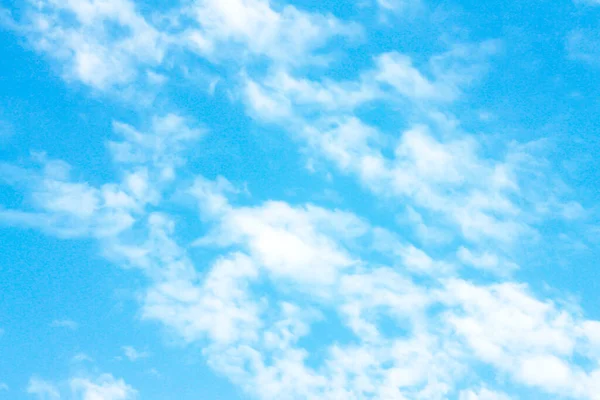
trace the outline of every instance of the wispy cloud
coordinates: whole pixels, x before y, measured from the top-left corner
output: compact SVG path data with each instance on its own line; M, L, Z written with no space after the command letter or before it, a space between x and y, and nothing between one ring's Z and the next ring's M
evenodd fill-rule
M79 328L79 324L76 322L72 320L66 319L61 319L59 320L55 320L51 322L50 326L53 328L66 328L72 330L76 330Z
M69 381L69 385L72 392L84 399L122 400L131 400L137 398L137 391L123 380L114 378L111 374L102 374L95 379L81 378L71 378Z
M578 29L572 31L567 35L566 42L566 50L568 55L571 59L585 63L596 67L600 65L600 36L596 29Z
M466 390L462 391L459 395L459 400L509 400L510 398L509 396L503 393L495 391L490 390L485 388L470 390Z
M93 360L88 354L80 352L74 355L71 360L76 363L86 362L93 362Z
M600 5L600 1L596 0L575 0L574 2L577 4L592 5L590 6Z
M29 381L27 388L27 393L37 396L40 400L51 400L60 399L60 394L56 386L52 383L48 382L36 377L32 377Z
M150 353L149 353L145 351L139 351L134 348L135 347L129 346L123 346L122 350L126 358L130 361L134 362L140 359L146 358L150 356Z
M55 383L43 380L37 377L32 377L29 381L27 392L41 400L51 400L64 398L61 394L66 397L76 396L73 398L89 400L93 399L112 400L132 400L137 398L137 391L121 379L116 379L110 374L101 374L95 378L81 377L78 376L70 378L68 381Z

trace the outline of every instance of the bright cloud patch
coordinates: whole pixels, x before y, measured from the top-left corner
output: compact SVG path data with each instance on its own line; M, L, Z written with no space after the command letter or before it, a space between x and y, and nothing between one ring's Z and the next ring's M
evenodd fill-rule
M87 400L131 400L137 398L137 393L132 387L128 385L121 379L115 379L111 374L102 374L98 378L93 380L86 378L75 377L66 382L55 383L43 380L37 377L32 377L29 381L27 392L41 400L52 400L65 398Z
M0 244L2 313L0 345L9 353L0 362L0 392L42 399L122 400L176 398L502 400L522 398L600 399L600 319L595 288L598 251L594 183L598 179L594 130L596 87L580 84L597 65L597 27L574 20L558 28L545 25L569 6L573 14L599 11L580 2L540 11L536 24L517 5L492 1L485 11L460 2L439 7L427 1L370 1L348 4L246 0L176 2L168 4L123 0L42 0L1 10L0 22L5 29L7 90L1 89L0 118L12 133L0 139Z

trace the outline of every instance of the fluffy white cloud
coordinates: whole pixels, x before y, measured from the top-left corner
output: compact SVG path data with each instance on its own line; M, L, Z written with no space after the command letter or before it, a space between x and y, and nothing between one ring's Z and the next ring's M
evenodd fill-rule
M459 303L465 313L449 314L447 320L457 333L463 336L481 358L487 361L512 368L514 361L513 357L519 357L523 354L541 352L549 352L559 354L569 354L573 351L575 336L573 331L575 325L570 314L556 309L553 304L539 301L528 294L525 287L508 283L494 285L488 288L474 285L464 281L450 281L447 286L449 301Z
M312 237L327 234L346 250L345 241L366 234L369 228L361 224L352 229L337 230L336 225L356 226L354 219L329 217L329 232L318 233L319 219L311 215L316 209L294 209L284 204L268 203L256 209L231 206L223 195L210 192L224 186L202 180L197 184L204 189L194 191L201 201L208 197L211 207L202 206L201 210L212 210L218 228L201 241L201 245L215 244L240 247L248 251L256 266L263 268L275 285L272 289L311 296L318 310L332 310L359 340L357 345L339 344L328 345L322 366L315 370L306 364L307 350L297 346L298 337L310 337L311 316L298 316L294 323L301 324L284 336L273 333L269 328L294 322L269 315L276 301L264 292L260 302L246 310L253 310L254 333L260 325L265 328L265 338L258 335L229 337L225 332L248 332L243 329L231 329L215 334L215 327L200 323L202 315L211 315L201 293L211 293L221 298L220 304L229 305L231 295L252 305L252 285L257 282L257 275L250 276L226 273L240 285L221 292L205 289L172 290L169 295L181 304L176 304L154 297L165 307L151 317L164 321L189 340L194 329L205 332L219 350L208 351L209 363L251 391L262 388L258 394L263 398L294 396L317 398L324 396L354 398L408 397L417 393L432 399L445 397L474 357L512 375L516 381L550 392L591 398L593 371L585 372L568 361L583 342L588 343L593 331L589 322L582 321L580 316L533 297L524 286L509 283L490 286L481 286L459 279L438 282L426 289L395 270L380 268L360 268L362 261L353 267L338 269L336 279L317 282L328 285L329 296L323 296L316 285L304 285L308 273L298 269L300 257L282 258L280 240L270 240L259 246L252 242L260 239L263 230L279 229L276 236L297 235L301 232L305 255L310 253L310 248L318 249L324 239L315 241ZM402 265L405 271L414 271L414 267L431 265L431 257L408 246L406 259ZM180 324L172 319L186 314L180 306L185 303L195 304L196 325ZM274 340L285 339L273 361L265 361ZM326 262L336 269L336 258L323 257L319 271L327 270ZM229 321L240 314L237 305L221 315ZM362 380L351 379L357 360L361 360ZM381 321L386 317L395 327L391 338ZM204 285L212 281L213 274L223 270L218 262L207 276ZM353 363L344 363L339 356L352 353ZM287 284L278 282L282 272L285 267ZM429 315L431 309L439 310L439 320ZM582 335L580 326L588 326L589 335ZM302 265L310 269L313 264L308 258ZM287 311L296 309L292 303L284 307ZM478 396L493 396L483 389ZM477 392L464 392L463 396L475 396ZM448 329L454 331L455 335L447 336ZM249 370L241 366L250 362ZM235 271L245 271L238 266ZM545 367L535 367L541 362Z
M365 185L378 194L386 196L395 195L412 199L415 205L443 215L449 220L459 226L465 238L475 241L486 238L507 242L512 241L531 230L519 217L520 210L513 204L512 196L519 196L518 183L511 179L512 172L520 166L507 162L486 160L478 156L478 144L469 138L456 139L445 142L436 138L431 131L421 126L405 131L396 145L394 158L384 157L381 147L367 143L377 143L379 133L355 119L341 121L330 130L311 128L307 133L313 141L317 140L324 155L344 169L356 174Z
M225 195L232 192L230 185L221 179L215 182L199 179L191 191L200 201L203 217L213 221L215 229L197 243L203 245L234 246L229 255L214 262L201 277L194 273L190 257L173 239L174 225L163 216L155 215L150 218L149 237L147 242L121 252L122 258L145 269L156 280L144 296L143 317L158 321L187 342L207 341L206 353L209 364L261 398L300 396L306 398L362 398L403 395L398 386L439 397L450 390L449 375L444 368L455 363L449 355L439 349L440 339L422 330L423 313L430 301L426 291L392 269L380 268L373 270L361 267L362 261L349 264L348 252L354 240L367 234L369 228L363 221L348 213L328 211L314 206L295 208L280 202L269 202L254 208L233 206ZM298 345L299 338L310 337L310 324L321 319L319 310L336 313L344 326L361 340L358 345L334 344L324 349L326 357L319 370L306 365L308 351ZM362 352L370 357L369 376L362 381L356 381L351 363L340 365L339 356L348 351ZM380 332L379 320L390 317L390 323L407 327L406 338L386 338L390 333ZM295 302L308 295L316 304L302 307ZM281 302L275 294L282 290L292 296L288 302ZM438 364L435 381L428 381L432 366ZM272 288L259 294L255 288L265 286ZM302 247L297 252L288 242ZM389 356L389 345L396 350ZM416 362L423 366L415 371Z
M284 65L327 63L329 58L325 52L319 52L330 39L336 36L351 38L361 36L361 29L358 25L341 21L332 15L306 12L291 5L280 7L267 0L200 0L183 5L175 5L160 15L144 14L131 0L87 0L81 1L55 0L31 1L25 8L25 14L20 21L13 21L10 14L6 14L4 24L27 37L36 50L47 55L57 63L64 78L69 81L78 81L96 90L105 91L116 89L113 93L134 100L136 104L151 104L153 88L164 84L167 79L160 69L173 69L172 63L168 62L168 55L186 50L215 62L223 60L245 60L265 57L272 62Z
M77 80L96 89L105 89L118 85L125 85L135 80L141 69L156 66L163 60L166 50L166 38L137 11L134 3L127 0L95 0L73 1L47 0L33 3L27 14L27 23L24 30L35 48L60 61L64 66L64 76L70 80Z
M451 114L431 104L430 100L453 101L466 88L486 73L489 56L500 51L501 44L495 40L476 44L456 45L446 52L432 57L418 69L407 56L395 53L384 54L376 58L374 67L361 73L355 81L347 82L309 80L276 70L260 80L245 77L244 98L249 114L258 120L278 124L306 146L310 164L314 168L314 160L327 162L318 166L324 170L330 162L342 173L354 176L368 189L387 200L398 198L411 210L406 219L425 243L467 240L473 247L459 246L455 251L461 264L501 275L510 275L518 266L512 255L511 248L521 241L532 241L538 238L536 223L545 218L571 218L584 215L585 211L580 204L563 198L556 178L544 177L545 165L534 155L540 144L514 144L493 149L486 143L461 130ZM374 102L398 103L397 93L401 94L401 108L414 107L417 118L407 111L407 120L418 120L398 135L394 132L385 132L364 122L353 113L356 108Z
M198 244L216 244L222 246L229 246L235 244L243 246L256 261L275 276L316 284L330 284L335 282L339 270L351 267L357 263L349 255L327 236L327 232L350 237L364 233L364 224L353 215L341 212L332 212L313 206L296 209L283 202L270 202L259 208L227 208L220 217L218 227L208 236L200 240Z
M192 4L187 13L195 19L199 26L185 30L185 42L199 52L210 57L220 58L224 56L234 56L238 59L247 55L265 56L277 63L292 64L308 63L324 61L313 55L313 51L319 49L334 35L354 36L360 33L359 27L352 24L347 24L330 15L304 12L291 5L286 5L277 10L271 4L270 0L200 0Z
M86 378L72 378L69 382L69 386L78 399L85 400L132 400L137 398L137 391L121 379L115 379L111 374L103 374L93 380Z
M457 334L473 352L475 357L513 375L514 379L527 385L541 388L548 392L580 398L596 398L595 377L600 373L593 368L587 371L570 361L574 355L591 359L593 363L597 360L595 353L582 346L589 341L582 328L593 326L594 322L582 320L578 314L562 309L550 301L542 301L530 295L526 286L510 283L498 284L487 287L479 286L463 281L448 281L445 296L450 305L459 305L460 309L446 311L444 318Z
M450 101L458 97L463 89L485 73L489 56L500 51L500 42L489 41L476 44L457 44L446 52L432 57L424 67L433 78L429 79L405 55L390 53L379 56L373 67L351 82L311 81L277 69L260 81L245 77L244 96L249 114L260 120L278 124L304 143L311 158L330 162L343 173L356 176L365 187L385 198L398 197L409 201L410 208L423 222L423 214L437 223L431 227L420 222L419 233L447 241L458 233L448 225L458 226L460 236L478 245L496 242L492 248L473 248L468 258L465 251L459 251L459 256L465 264L503 274L515 269L517 265L507 253L507 248L520 239L537 237L535 222L541 214L569 217L571 209L581 215L581 204L561 200L560 193L553 193L554 182L540 180L539 163L529 153L536 145L510 145L493 151L496 155L490 159L488 146L461 130L434 106L420 104L429 97ZM380 131L352 114L355 108L374 101L396 102L393 92L400 93L419 114L425 113L421 120L403 131L398 141L396 133Z
M457 278L439 279L454 271L449 264L435 260L425 252L349 213L309 205L297 206L271 201L255 206L237 206L230 200L237 190L223 178L212 181L199 177L188 192L199 202L200 217L213 227L195 245L229 248L228 254L214 261L202 275L187 250L177 243L175 225L169 217L161 213L148 214L146 236L112 241L105 250L114 261L143 270L152 280L143 297L143 318L159 322L186 342L204 341L209 364L259 398L410 398L445 399L471 367L471 360L477 359L512 377L515 381L553 393L593 399L595 372L572 364L569 358L586 350L592 358L599 343L594 321L584 321L580 315L551 302L538 300L522 285L511 283L483 286ZM105 377L96 381L73 380L71 386L87 400L103 395L118 399L129 399L135 392L122 382ZM335 328L355 339L347 342L320 343L320 350L305 348L299 340L311 340L313 324L327 315L334 315L341 325ZM370 249L395 258L395 269L366 262L360 253L366 242ZM58 179L68 172L63 164L49 165L44 174ZM53 386L34 381L31 390L54 397ZM307 363L309 352L323 355L316 367ZM463 260L484 263L486 257L478 258L462 250ZM464 396L492 396L484 390L462 392ZM139 352L125 348L126 353L136 359ZM435 173L435 168L426 165L423 173ZM420 279L424 271L429 278L426 285Z
M144 300L143 316L148 319L159 320L187 342L192 342L207 337L215 344L226 344L244 339L252 341L257 335L262 324L259 314L261 306L247 291L248 286L257 276L256 268L250 259L242 254L234 254L226 258L216 261L202 283L176 276L156 284L148 290Z

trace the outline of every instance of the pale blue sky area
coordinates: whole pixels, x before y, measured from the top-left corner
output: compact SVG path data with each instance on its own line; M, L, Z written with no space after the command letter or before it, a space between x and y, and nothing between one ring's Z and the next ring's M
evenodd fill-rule
M0 0L0 399L82 400L245 399L417 400L600 399L599 193L600 1L593 0L543 2L391 0L332 1L199 0L159 3L147 0Z

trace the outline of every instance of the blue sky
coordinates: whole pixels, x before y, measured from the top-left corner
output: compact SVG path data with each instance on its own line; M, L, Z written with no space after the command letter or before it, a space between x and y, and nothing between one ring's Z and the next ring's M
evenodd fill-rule
M414 400L600 399L600 331L598 194L600 31L600 2L593 0L538 2L391 0L336 1L200 0L158 4L147 0L1 0L0 5L0 398L56 400L205 399L359 399Z

